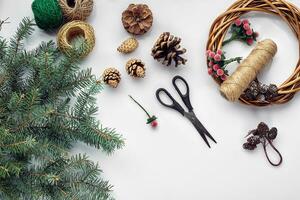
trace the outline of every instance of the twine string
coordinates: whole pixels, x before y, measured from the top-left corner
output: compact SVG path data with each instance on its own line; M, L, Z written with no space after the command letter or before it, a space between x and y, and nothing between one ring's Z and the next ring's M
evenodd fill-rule
M76 20L80 20L85 21L90 15L93 9L93 0L59 0L59 3L63 12L64 16L70 21Z
M93 27L85 22L77 20L76 20L66 24L62 27L57 35L57 42L60 50L64 52L64 53L68 53L71 48L73 48L71 44L72 39L73 39L78 36L83 36L87 44L87 48L81 56L84 57L88 55L93 49L95 45L95 36Z

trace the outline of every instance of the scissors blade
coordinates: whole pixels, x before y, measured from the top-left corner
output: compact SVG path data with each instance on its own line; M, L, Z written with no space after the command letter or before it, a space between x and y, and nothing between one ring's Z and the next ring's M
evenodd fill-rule
M208 146L210 149L210 145L206 137L206 136L210 138L214 143L218 143L216 141L207 130L199 120L193 112L188 112L190 113L185 113L185 116L189 119L196 129L205 142Z

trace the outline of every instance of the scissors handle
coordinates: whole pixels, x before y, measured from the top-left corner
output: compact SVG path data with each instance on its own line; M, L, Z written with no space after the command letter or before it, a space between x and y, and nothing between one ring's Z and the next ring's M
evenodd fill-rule
M175 110L182 114L184 116L185 111L184 110L180 104L176 101L166 89L162 88L161 88L156 91L156 96L159 102L164 106ZM160 97L160 95L161 93L165 93L172 102L172 104L168 104L162 101Z
M190 91L189 86L186 80L182 77L177 75L177 76L174 77L172 81L174 87L180 96L182 100L190 112L193 111L193 108L191 104L190 97ZM184 95L181 91L177 85L176 81L178 81L178 80L182 81L184 84L186 88L186 92Z

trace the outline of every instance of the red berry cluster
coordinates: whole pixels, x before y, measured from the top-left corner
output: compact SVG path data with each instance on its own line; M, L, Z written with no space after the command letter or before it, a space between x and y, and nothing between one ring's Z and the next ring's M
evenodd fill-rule
M215 52L211 51L212 50L207 50L206 54L208 61L208 74L214 76L215 78L219 78L224 81L227 77L226 74L228 73L227 70L224 69L224 66L225 56L222 50L221 51L220 49Z
M231 32L232 34L231 38L223 42L224 45L234 40L240 40L245 41L248 45L252 45L259 35L256 31L255 33L254 31L251 27L251 25L247 19L242 20L237 18L231 28Z

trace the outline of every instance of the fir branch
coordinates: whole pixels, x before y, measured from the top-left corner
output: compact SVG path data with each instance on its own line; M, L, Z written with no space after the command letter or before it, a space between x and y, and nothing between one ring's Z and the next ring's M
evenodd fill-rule
M37 48L31 51L25 51L23 41L33 33L33 21L26 17L20 24L16 34L11 39L9 44L4 40L0 39L0 136L0 199L11 199L15 200L30 199L34 200L47 199L63 200L76 199L106 200L111 199L111 186L99 177L101 171L98 165L93 163L85 156L77 155L70 158L68 153L76 141L82 141L87 144L111 153L124 145L123 138L113 129L103 127L95 117L98 110L95 97L104 87L97 82L95 76L91 74L91 69L80 70L78 52L85 51L85 41L79 41L78 45L65 56L58 50L53 41L41 43Z

